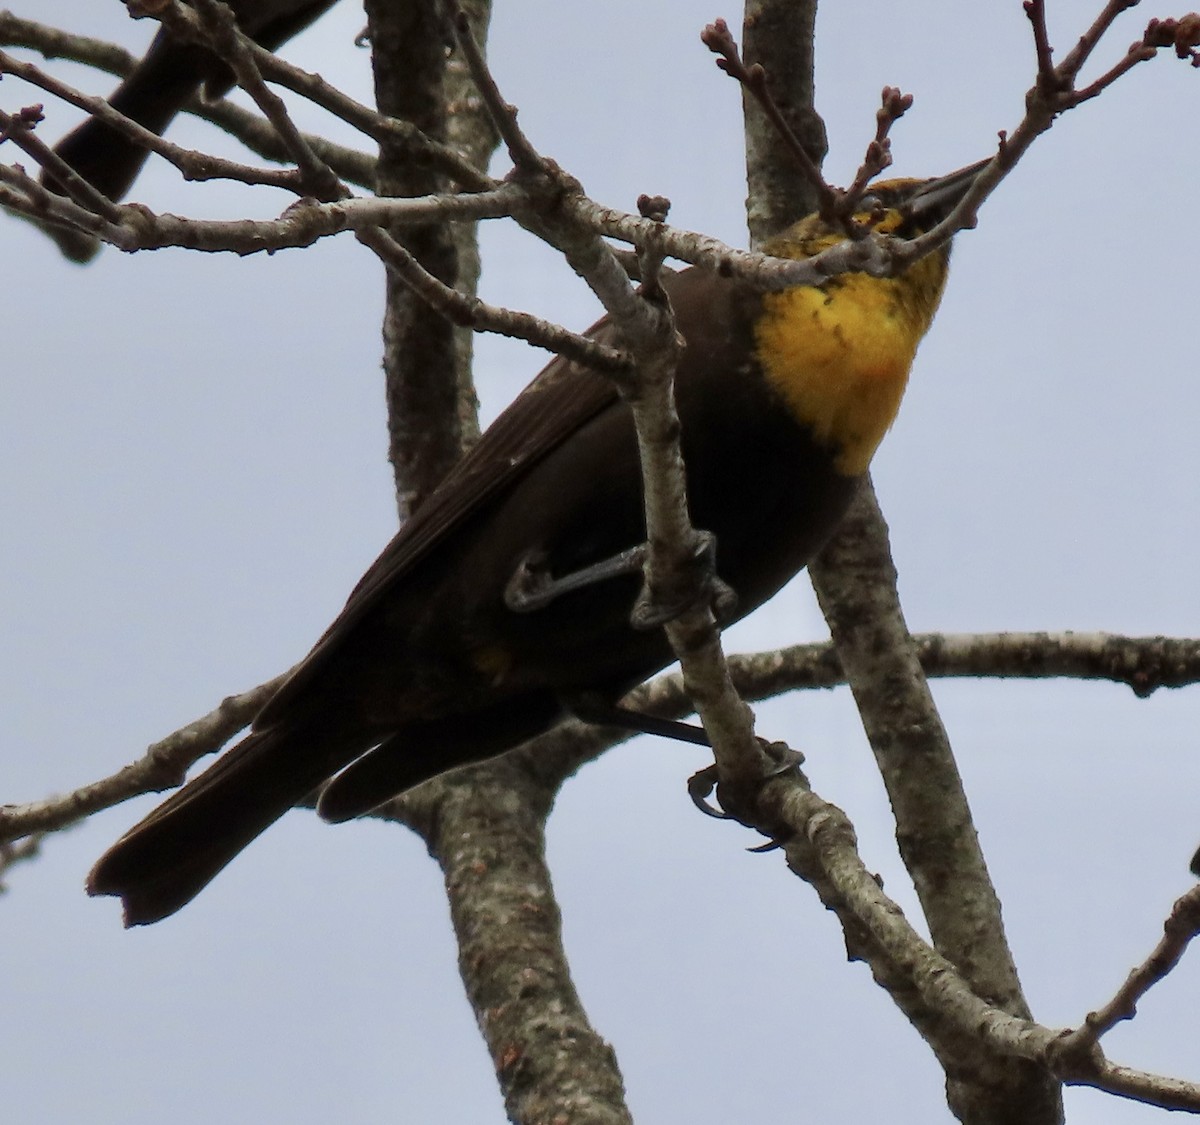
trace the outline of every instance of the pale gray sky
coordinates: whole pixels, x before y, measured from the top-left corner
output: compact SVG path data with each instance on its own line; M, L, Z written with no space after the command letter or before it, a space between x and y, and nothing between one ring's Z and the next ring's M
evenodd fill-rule
M35 230L0 221L0 259L8 265L0 385L0 730L0 802L33 799L108 774L158 738L303 656L395 526L379 376L380 266L348 236L274 258L106 252L85 270L65 264ZM1058 124L958 243L947 297L875 470L913 630L1069 629L1199 634L1194 300L1197 73L1164 56ZM13 1120L31 1125L329 1121L502 1122L501 1102L459 983L438 872L414 836L371 823L329 829L306 812L286 816L177 918L127 934L114 901L88 901L81 880L98 853L155 802L145 797L47 842L42 860L14 871L0 910L0 1003L7 1028L0 1092ZM597 1028L616 1045L637 1120L671 1125L798 1120L948 1122L937 1066L861 965L846 965L837 925L775 855L746 855L750 835L696 815L682 786L702 752L646 739L616 751L569 785L551 822L551 857L577 983ZM1071 1024L1104 1000L1153 945L1200 836L1196 689L1139 700L1115 685L936 683L1033 1010L1047 1024ZM744 245L738 90L715 71L697 33L720 9L673 0L573 4L500 0L492 40L494 70L532 138L602 201L629 208L642 191L669 195L673 221ZM899 84L917 103L893 133L898 174L940 174L984 155L1018 118L1034 59L1020 1L969 5L841 0L821 13L818 94L831 136L830 178L847 180L871 131L880 87ZM759 731L803 747L814 787L852 815L867 860L906 909L914 903L891 838L886 803L847 691L790 697L759 709ZM1197 1079L1200 958L1194 954L1107 1043L1121 1062ZM583 328L595 304L560 264L527 237L496 226L485 231L485 296ZM363 13L346 3L286 49L289 57L367 99L368 56L351 44ZM152 161L134 197L179 214L271 214L281 206L224 186L187 186ZM733 649L825 636L804 578L730 636ZM48 0L16 11L132 44L150 38L116 3ZM541 352L483 338L478 377L488 417L545 362ZM1138 1106L1072 1090L1067 1109L1073 1122L1138 1125L1157 1116ZM1099 0L1050 0L1053 40L1065 50ZM1127 15L1102 58L1114 59L1157 8ZM8 78L0 87L6 110L39 99ZM172 137L208 145L208 127L180 122ZM51 138L74 120L53 107L43 130Z

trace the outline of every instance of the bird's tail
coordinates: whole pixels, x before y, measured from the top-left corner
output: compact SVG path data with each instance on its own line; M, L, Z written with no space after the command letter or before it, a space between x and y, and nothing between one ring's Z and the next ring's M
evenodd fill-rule
M98 861L87 878L88 894L118 896L123 900L125 926L153 923L175 912L190 901L250 842L329 777L371 745L370 738L326 734L318 729L281 726L252 733L126 833Z

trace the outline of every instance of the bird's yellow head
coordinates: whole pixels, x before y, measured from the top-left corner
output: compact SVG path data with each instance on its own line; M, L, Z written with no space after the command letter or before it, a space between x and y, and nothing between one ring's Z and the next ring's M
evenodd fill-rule
M755 328L757 356L767 380L783 398L794 415L833 456L836 470L851 477L864 473L880 441L895 419L917 347L933 320L947 277L949 248L945 246L920 259L900 276L882 279L862 273L843 273L816 287L801 287L764 294L762 311ZM975 165L937 180L891 180L874 186L865 196L857 220L882 233L911 238L935 226L964 195L983 165ZM845 231L812 214L764 244L764 252L784 258L806 259L849 237Z

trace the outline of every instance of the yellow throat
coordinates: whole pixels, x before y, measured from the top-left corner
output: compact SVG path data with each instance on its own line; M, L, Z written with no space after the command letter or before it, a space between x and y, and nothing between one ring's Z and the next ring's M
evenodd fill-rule
M767 381L779 392L797 419L833 452L836 471L849 476L864 474L876 449L896 416L917 346L932 322L947 277L948 251L944 249L925 256L898 278L877 278L861 273L842 274L817 287L799 287L763 295L762 312L754 328L757 355ZM818 216L810 216L762 246L765 253L793 259L807 258L846 237L831 230ZM898 212L889 210L875 228L883 233L897 229L903 220Z

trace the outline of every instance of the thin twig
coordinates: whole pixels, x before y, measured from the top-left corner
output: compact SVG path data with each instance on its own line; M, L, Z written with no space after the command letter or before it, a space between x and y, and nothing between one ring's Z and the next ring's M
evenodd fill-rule
M517 124L517 110L503 98L476 40L469 18L453 0L445 4L447 13L454 25L459 47L463 54L484 104L503 141L516 168L527 175L543 174L547 169L547 164Z
M1130 45L1124 57L1098 78L1084 88L1074 91L1070 96L1070 104L1074 106L1097 96L1135 66L1156 56L1160 49L1172 48L1178 58L1188 60L1194 66L1200 66L1200 54L1195 49L1200 42L1200 15L1193 14L1178 20L1151 20L1141 40Z
M239 29L229 8L218 0L190 0L198 16L198 25L207 35L209 44L233 70L238 84L252 99L274 127L298 166L305 193L326 202L350 196L349 190L329 167L316 155L292 120L284 101L268 87L249 47L254 42ZM192 28L192 12L175 2L161 13L165 25L175 32L181 24Z
M1177 900L1163 926L1163 937L1147 959L1130 973L1126 980L1110 1001L1101 1008L1088 1014L1083 1024L1061 1040L1058 1046L1066 1060L1079 1054L1091 1055L1101 1037L1122 1021L1131 1019L1136 1015L1138 1002L1156 984L1162 981L1178 964L1192 939L1200 932L1200 886L1191 889Z
M324 203L305 198L289 206L277 220L198 220L154 212L143 205L122 205L117 208L118 223L109 223L56 194L51 193L18 168L0 165L0 180L21 194L5 194L4 206L33 220L56 222L86 230L127 252L170 246L184 247L209 252L230 252L244 255L307 246L322 238L346 231L382 225L461 221L506 217L523 204L524 194L518 185L502 185L494 191L409 198L350 198Z
M596 369L615 373L631 371L631 358L624 352L525 312L488 305L476 297L469 297L446 285L420 266L412 254L381 227L373 226L358 230L357 238L377 253L383 262L432 308L456 325L522 340Z
M1053 70L1063 88L1069 88L1101 40L1111 27L1114 21L1125 11L1137 6L1140 0L1109 0L1093 22L1080 37L1075 46ZM1042 6L1045 0L1035 0L1035 6ZM1042 26L1044 35L1044 14L1042 14Z
M107 777L62 796L24 804L0 806L0 842L36 833L59 829L95 812L116 805L133 796L174 787L182 783L187 771L200 757L216 751L249 722L286 678L286 673L239 695L227 697L215 710L151 745L141 758Z
M263 76L306 99L379 143L386 138L409 148L413 158L435 164L462 187L476 191L494 187L496 182L473 166L450 146L433 141L409 122L391 118L341 92L317 74L303 70L251 41L244 45ZM139 61L120 47L0 12L0 44L28 47L39 51L45 56L73 60L125 78ZM262 120L224 99L210 105L194 98L184 110L229 130L261 152L266 147L261 140ZM345 165L367 159L364 155L306 135L305 140L345 176ZM354 182L366 185L371 177L360 172ZM273 152L262 153L283 160Z
M844 219L854 215L871 181L892 164L889 132L895 123L914 104L912 95L902 93L898 88L887 86L882 91L880 108L876 113L876 134L868 144L864 158L850 185L841 195L838 206Z
M59 183L71 198L86 208L112 221L119 218L119 207L76 173L73 169L34 134L33 129L42 117L42 106L28 106L13 116L0 111L0 143L10 140L28 154Z
M185 178L192 181L226 179L253 185L276 187L303 195L304 185L299 171L256 168L237 162L187 149L168 141L112 108L105 99L87 95L47 74L38 67L18 60L0 50L0 74L11 74L90 114L140 146L161 156L177 167ZM56 156L51 164L39 162L54 181L65 185L75 173Z
M45 838L45 833L39 832L14 842L0 842L0 895L8 891L5 881L8 872L19 863L28 862L39 857L42 843Z
M1049 41L1048 30L1046 21L1045 0L1025 0L1023 7L1030 22L1034 39L1036 60L1036 80L1041 87L1050 90L1056 89L1059 81L1053 61L1053 51Z
M739 82L759 104L773 124L785 146L799 165L802 174L815 190L821 215L832 219L837 217L838 196L792 130L770 93L767 74L759 63L746 68L742 60L735 40L725 20L718 19L702 30L701 40L713 53L719 55L716 64L722 71Z

